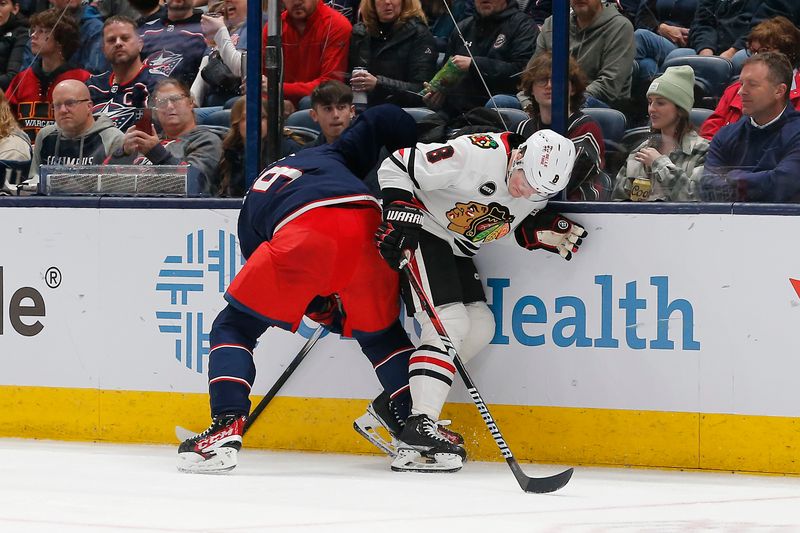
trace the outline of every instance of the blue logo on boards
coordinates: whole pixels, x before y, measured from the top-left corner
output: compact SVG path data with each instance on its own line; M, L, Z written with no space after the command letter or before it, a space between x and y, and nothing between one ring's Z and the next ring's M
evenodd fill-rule
M209 333L214 317L207 318L202 311L197 311L203 293L211 293L220 305L224 305L222 295L244 263L235 235L222 230L207 232L201 229L186 235L185 252L180 255L169 255L164 259L155 289L165 294L168 304L155 312L160 333L174 338L174 355L177 361L199 373L204 371L204 360L209 354Z

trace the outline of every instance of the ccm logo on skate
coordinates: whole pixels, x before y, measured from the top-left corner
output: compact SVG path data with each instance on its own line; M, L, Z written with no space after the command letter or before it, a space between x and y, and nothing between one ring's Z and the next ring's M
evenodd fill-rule
M613 335L614 320L624 320L624 339L628 348L635 349L675 350L676 341L680 341L680 350L699 350L702 344L694 338L694 312L692 304L686 299L669 299L669 278L665 276L651 276L650 285L656 289L655 302L637 296L637 281L625 282L624 295L615 295L613 275L598 275L593 279L600 291L600 309L588 308L584 300L577 296L562 296L554 299L554 309L558 320L550 327L551 315L544 301L533 295L526 295L514 302L511 311L511 332L519 344L530 346L545 345L546 337L544 333L532 334L534 328L527 325L538 324L547 326L551 333L553 344L559 347L578 347L619 348L620 340ZM512 284L508 278L489 278L487 282L492 294L491 308L495 321L495 334L491 342L495 344L510 344L510 338L507 333L505 290ZM649 340L640 336L640 324L655 323L656 337ZM600 335L591 339L587 334L587 325L593 327Z
M29 318L46 316L46 309L44 299L41 293L33 287L22 287L12 292L8 302L7 313L10 324L14 331L22 336L31 337L37 335L45 328L40 320L28 320ZM4 269L0 265L0 335L4 334L6 304L5 299Z

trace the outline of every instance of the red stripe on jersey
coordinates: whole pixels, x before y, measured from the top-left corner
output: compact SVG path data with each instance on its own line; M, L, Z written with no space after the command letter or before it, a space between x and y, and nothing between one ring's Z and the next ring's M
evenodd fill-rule
M237 344L221 344L210 347L209 354L214 351L221 348L232 348L241 349L245 351L252 356L252 351L245 346Z
M456 370L453 364L443 360L436 358L425 356L414 356L410 358L409 365L410 366L416 363L423 363L432 364L440 367L445 369L454 374Z
M505 132L500 135L500 138L503 143L506 153L507 156L510 156L511 152L511 148L509 143L508 138L511 134L511 132Z
M395 351L390 354L372 367L376 369L397 355L404 352L416 349L412 346L406 347Z
M228 381L232 382L239 383L246 386L250 391L251 386L245 379L229 376L220 376L209 381L209 385L219 382L224 381Z

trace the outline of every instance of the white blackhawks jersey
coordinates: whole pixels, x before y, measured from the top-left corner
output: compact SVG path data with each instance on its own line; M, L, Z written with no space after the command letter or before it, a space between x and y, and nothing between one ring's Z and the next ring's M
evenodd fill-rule
M423 224L424 230L450 243L454 254L465 257L474 256L482 244L509 235L529 214L538 212L547 204L548 197L534 196L529 199L511 197L506 184L507 168L511 150L507 139L510 133L487 133L461 136L446 143L418 144L412 149L407 148L396 151L382 163L378 173L380 187L408 190L423 204L426 214Z

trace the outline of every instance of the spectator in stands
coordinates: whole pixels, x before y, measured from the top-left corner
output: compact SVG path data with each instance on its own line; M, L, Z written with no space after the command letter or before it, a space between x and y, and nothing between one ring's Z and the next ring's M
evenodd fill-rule
M442 51L446 49L447 43L456 23L460 22L469 16L474 15L474 2L471 0L421 0L421 6L426 17L428 26L437 43L437 50ZM448 13L448 7L453 16Z
M697 11L689 32L689 46L702 56L716 55L731 60L736 52L735 44L738 39L747 34L752 16L762 0L741 0L737 1L723 0L699 0Z
M800 3L796 0L761 0L750 22L750 28L753 29L759 24L764 21L779 16L783 16L793 23L796 27L800 27ZM746 52L747 48L746 35L741 35L734 45L737 51L732 60L734 64L734 72L738 73L747 56Z
M435 90L426 83L425 105L433 110L442 109L445 115L454 118L469 110L483 105L495 95L505 95L494 99L497 107L520 106L515 97L517 78L533 53L537 30L528 17L519 11L516 0L475 0L476 14L459 23L459 28L466 42L470 44L470 56L457 30L450 37L446 55L463 74L459 82L445 92ZM488 94L483 82L488 85ZM483 81L478 73L482 74Z
M91 4L82 5L82 0L50 0L51 4L59 11L70 15L79 23L80 39L80 46L73 56L69 58L71 63L78 65L93 74L102 73L108 69L108 65L102 53L102 35L103 21L98 10Z
M93 115L106 114L118 129L125 132L139 118L142 109L148 107L148 100L158 81L166 77L158 71L153 72L141 61L140 56L143 44L134 20L124 16L112 16L104 22L103 35L103 53L113 69L100 75L92 76L87 82L93 104Z
M350 22L336 10L317 0L282 0L285 10L282 14L282 43L284 75L283 89L284 95L294 106L298 106L301 99L310 95L314 87L324 81L334 79L343 81L347 66L347 57L352 29ZM266 47L268 34L265 24L262 37Z
M662 64L669 58L679 55L695 55L694 51L688 47L690 33L689 29L697 9L697 0L644 0L641 5L636 17L634 38L636 47L635 60L638 66L638 79L651 80L661 69Z
M569 200L589 201L608 200L612 189L610 177L603 171L605 152L604 142L599 123L579 110L588 81L574 58L570 57L568 77L570 96L568 103L567 135L576 145L576 159L566 191ZM552 121L552 91L551 76L552 56L550 51L537 55L523 75L519 87L532 102L525 111L532 117L518 124L516 132L527 138L542 129L550 128Z
M156 87L152 102L163 133L159 136L153 126L150 131L140 131L134 126L126 132L122 148L116 150L108 162L116 164L189 165L189 178L188 193L194 195L208 195L215 178L219 162L222 156L222 142L219 135L210 127L197 125L189 89L180 81L174 78L169 78L160 82Z
M69 15L62 16L58 9L52 8L33 15L30 20L31 28L31 49L38 57L29 68L23 70L14 77L6 91L6 96L23 129L33 141L41 128L54 123L51 105L53 88L61 81L71 79L86 81L91 74L67 62L66 58L71 57L80 46L78 26L75 20Z
M29 175L34 182L38 182L40 165L88 166L101 164L123 142L123 133L115 127L107 116L101 115L96 121L92 114L92 104L87 86L83 82L76 80L66 80L57 84L53 92L53 107L55 115L55 124L45 127L37 134L32 162Z
M350 22L351 26L357 23L359 16L359 0L325 0L325 4L337 11L341 14Z
M200 66L200 72L191 87L193 97L200 107L224 106L228 101L241 95L242 75L242 52L246 50L246 22L247 0L225 0L221 18L211 13L202 16L201 27L208 42L214 43L210 54L203 57Z
M7 195L15 192L12 186L18 184L27 179L28 169L32 155L32 150L29 138L19 127L17 122L3 93L0 93L0 195Z
M355 115L355 108L353 104L353 95L350 87L341 82L333 80L324 82L315 88L311 95L311 107L310 114L312 119L319 124L321 133L315 142L305 146L310 147L333 143L349 126Z
M124 16L135 20L139 15L138 10L133 6L129 0L95 0L93 3L99 12L101 17L104 21L113 16Z
M218 196L225 197L242 197L247 190L248 186L245 179L245 167L246 111L245 98L236 101L231 110L231 128L222 143L223 155L220 163L219 176L220 182L213 184ZM281 151L281 157L285 157L300 150L302 146L301 140L293 135L290 130L284 128ZM266 100L262 100L261 137L262 141L261 154L263 161L271 160L268 156L266 142L268 124Z
M193 0L166 0L167 11L165 17L148 22L139 29L143 39L143 56L150 69L158 71L166 76L176 78L189 87L198 74L201 61L207 48L205 39L200 25L202 12L193 8Z
M19 12L19 5L18 0L0 0L0 89L6 90L14 77L21 70L26 46L29 41L29 29L27 20Z
M615 5L604 5L602 0L570 0L573 12L570 17L569 36L570 53L577 59L578 63L590 82L586 90L586 106L591 107L607 107L630 96L631 76L634 59L634 33L632 23L617 10ZM548 17L543 26L536 43L536 54L552 49L552 17ZM525 97L524 106L529 103Z
M771 51L783 53L789 60L794 70L793 82L789 87L789 96L792 107L800 110L800 52L800 30L786 18L781 16L761 22L748 34L747 49L750 55ZM725 90L713 114L708 117L700 129L700 135L710 140L722 127L738 121L742 116L742 99L740 93L741 83L739 79Z
M367 92L368 106L386 103L393 103L402 107L422 106L422 99L417 93L422 90L424 82L429 81L435 73L438 54L435 41L427 25L419 0L362 0L360 9L362 20L353 29L349 53L349 68L362 67L367 70L353 72L351 82L352 89Z
M138 27L142 27L146 24L166 17L167 13L167 6L160 0L128 0L131 6L138 12L139 16L135 19Z
M765 52L752 56L745 61L740 77L741 85L742 111L747 118L722 128L711 141L704 175L701 181L701 196L703 200L714 201L781 202L800 202L800 113L789 104L789 95L793 77L792 66L784 54L773 52Z
M692 68L684 65L668 68L663 75L653 81L647 92L649 114L653 136L635 149L629 156L625 166L618 173L613 194L613 200L650 201L699 201L697 183L702 174L708 148L708 141L699 136L692 126L689 115L694 103L694 74Z
M534 23L541 28L546 18L552 15L552 0L529 0L523 10L527 14L532 18ZM616 0L613 2L608 2L616 5L617 9L632 23L635 23L635 18L639 10L641 0Z

